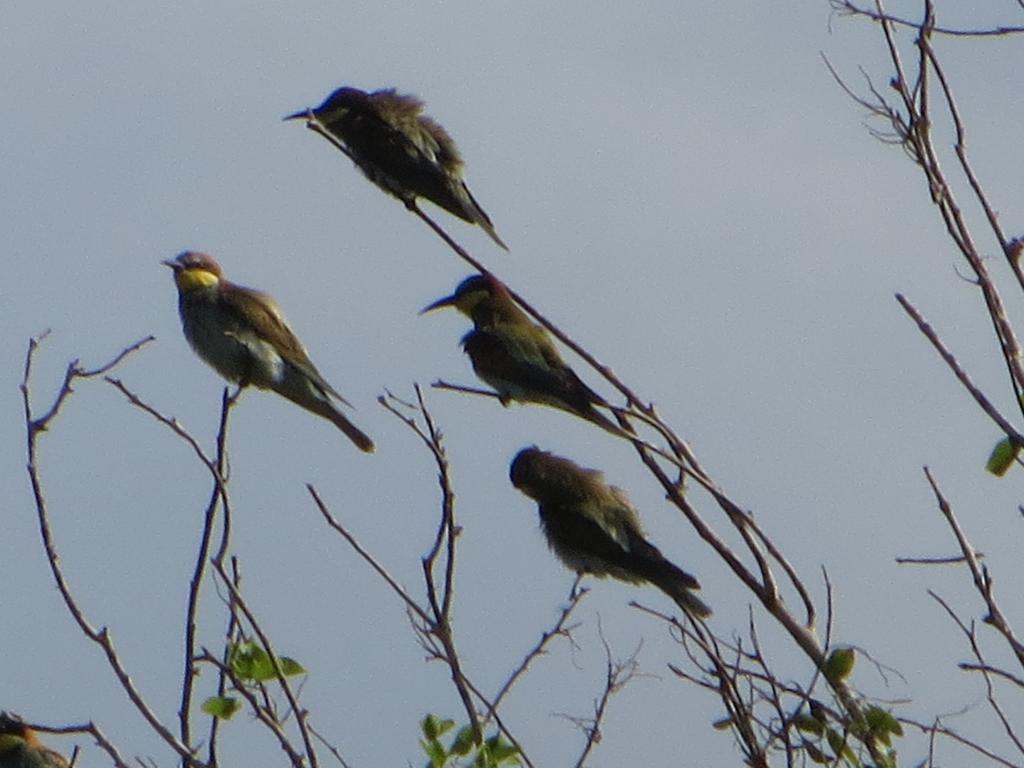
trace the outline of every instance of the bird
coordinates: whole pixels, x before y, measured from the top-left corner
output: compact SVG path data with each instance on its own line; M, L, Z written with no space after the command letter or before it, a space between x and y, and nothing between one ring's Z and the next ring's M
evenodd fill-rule
M543 404L569 412L587 420L616 435L622 435L624 431L599 411L595 406L610 407L606 400L587 386L564 361L547 331L533 321L517 305L505 285L491 274L477 274L464 279L452 295L439 299L423 309L421 314L445 307L453 307L473 321L475 328L464 336L461 343L480 379L494 388L503 406L513 401Z
M222 268L212 256L194 251L186 251L161 263L172 269L179 296L179 311L185 337L196 354L227 380L240 385L272 390L305 409L331 421L361 450L368 453L376 450L373 441L342 414L333 401L350 405L324 378L310 359L305 348L290 328L276 301L266 293L234 284L225 279Z
M0 768L68 768L69 764L63 756L41 744L35 732L19 718L4 712L0 712Z
M464 161L454 141L445 129L429 116L422 114L425 103L415 95L401 94L392 88L368 92L352 87L340 87L332 92L319 107L305 109L285 117L285 121L313 117L331 135L346 147L347 153L368 179L411 209L417 197L423 197L464 221L480 226L496 244L507 251L508 247L497 234L489 217L471 194L463 175Z
M607 483L601 471L581 467L572 461L532 446L519 451L509 466L512 485L537 502L542 529L551 549L566 566L580 574L590 574L600 578L610 577L633 584L647 582L657 587L672 599L688 615L704 618L711 616L711 609L692 593L701 587L696 579L666 559L659 549L646 539L636 510L623 490Z

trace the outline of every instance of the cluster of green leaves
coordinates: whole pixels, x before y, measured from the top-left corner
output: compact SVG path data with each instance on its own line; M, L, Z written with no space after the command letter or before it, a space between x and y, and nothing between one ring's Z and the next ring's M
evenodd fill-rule
M833 726L822 712L802 713L793 718L793 724L800 732L803 738L802 748L814 763L825 765L846 765L855 768L866 768L867 764L863 763L852 747L858 742L865 744L873 742L887 751L880 759L875 768L897 768L897 754L892 748L892 738L903 736L902 726L890 712L878 706L870 705L864 709L863 717L844 725L842 729Z
M464 726L455 733L447 747L442 743L441 738L450 732L456 726L452 719L442 719L432 714L427 714L421 722L422 739L421 745L428 758L427 768L500 768L500 766L517 766L521 765L518 755L518 749L498 734L488 737L480 744L476 743L473 729L471 725Z
M245 641L228 645L227 663L237 679L246 685L257 685L277 678L278 674L273 658L257 643L250 641ZM243 706L236 696L213 696L203 701L202 710L207 714L224 719L229 719ZM304 674L306 670L294 659L282 656L277 658L277 665L285 676Z
M837 722L829 715L827 709L812 699L809 712L802 712L793 717L792 724L801 734L803 750L814 763L825 765L845 765L854 768L869 768L852 748L857 744L872 745L886 750L873 768L897 768L897 754L892 748L892 738L903 736L902 726L889 711L875 705L865 706L860 717L851 721ZM853 648L838 648L830 654L822 669L825 679L834 684L842 682L852 673L856 658Z

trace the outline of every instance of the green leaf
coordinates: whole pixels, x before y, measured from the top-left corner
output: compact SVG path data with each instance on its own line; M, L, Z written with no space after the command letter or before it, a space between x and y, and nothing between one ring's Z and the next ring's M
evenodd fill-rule
M499 765L503 763L517 765L521 764L518 757L519 751L517 747L499 735L489 740L488 744L491 754Z
M833 651L829 656L823 668L823 672L827 680L832 683L837 683L843 680L849 676L854 668L855 660L855 653L853 648L840 648Z
M253 679L259 682L263 682L274 679L277 677L273 662L269 654L260 647L256 647L253 652L252 657L253 661L252 672Z
M1008 438L1004 438L997 443L993 449L986 465L986 470L997 477L1004 477L1016 460L1020 452L1020 447Z
M232 669L239 678L246 681L263 682L277 678L277 673L271 656L259 645L251 641L247 641L233 645L229 653L229 663ZM288 657L280 657L278 661L285 676L293 676L307 672L298 661Z
M289 657L280 657L279 663L285 676L293 676L307 673L306 672L305 668L297 661Z
M425 740L421 740L421 746L430 761L430 768L443 768L447 762L448 754L440 742L435 739L429 739Z
M241 708L241 704L235 697L209 697L204 702L201 708L205 713L221 719L229 719Z
M270 656L260 645L251 641L245 641L231 646L229 653L229 664L237 676L243 680L260 682L276 678L276 672ZM289 660L293 666L302 669L294 660Z
M457 733L450 749L451 754L462 756L468 755L472 749L475 743L475 734L473 728L468 725L461 728Z
M447 719L443 720L432 714L427 714L421 722L421 728L423 733L428 739L435 740L446 733L453 728L455 724L453 720Z
M898 765L895 752L891 752L887 755L880 755L879 758L878 768L897 768Z
M890 734L902 737L903 733L900 723L890 712L877 706L869 706L863 712L871 733L887 746L891 745Z
M846 737L833 729L829 728L826 731L826 738L835 755L844 759L850 764L858 768L861 764L847 742Z
M250 680L254 679L255 660L254 655L257 648L254 643L247 641L234 644L229 647L228 662L232 670L237 677L243 680Z
M831 762L825 754L813 744L809 742L804 742L803 747L812 761L818 764L827 764Z
M792 718L792 723L800 731L812 733L818 736L824 735L824 724L814 717L805 713L801 713Z

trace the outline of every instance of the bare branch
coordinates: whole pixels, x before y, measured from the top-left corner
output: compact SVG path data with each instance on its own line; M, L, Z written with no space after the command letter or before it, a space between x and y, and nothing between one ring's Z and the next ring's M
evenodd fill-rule
M978 560L973 547L968 540L957 519L950 504L939 488L929 468L925 467L924 472L935 496L939 508L956 538L971 574L976 589L988 608L988 615L984 620L998 631L1003 637L1020 664L1024 667L1024 645L1018 640L995 598L993 582L987 570Z
M440 433L426 407L420 387L415 384L417 404L414 408L423 418L424 428L420 427L415 418L401 415L391 401L381 396L379 403L395 415L418 436L431 453L436 465L441 496L441 515L433 545L422 561L426 593L433 617L429 623L429 632L444 648L441 656L449 668L452 681L466 711L477 745L483 744L483 732L479 716L461 668L461 662L455 646L451 617L456 549L456 540L460 532L454 517L454 492L451 485L447 458ZM440 599L434 573L442 546L445 550L445 566Z
M210 458L193 435L180 424L177 419L163 414L132 391L119 379L108 376L104 379L121 392L131 404L154 418L187 444L212 477L213 487L210 498L205 508L203 529L189 590L185 623L185 651L183 681L178 715L180 737L183 743L191 743L191 712L195 674L196 622L201 588L211 547L217 511L221 505L225 511L221 538L216 557L218 561L223 559L228 545L230 529L230 505L227 492L227 433L229 413L241 391L232 396L226 387L223 393L221 415L216 440L216 458ZM211 737L210 762L216 763L215 739ZM214 718L210 728L216 730L218 720Z
M595 702L593 716L588 718L582 718L563 714L562 717L574 723L587 736L580 755L575 764L575 768L582 768L592 750L602 740L601 727L611 698L629 683L637 674L639 669L638 656L640 650L639 646L627 659L615 660L612 655L611 649L599 627L599 634L605 650L606 662L606 673L603 691Z
M28 462L27 467L34 497L39 528L51 574L69 612L84 635L101 648L113 673L136 709L164 742L180 756L187 765L199 767L204 764L196 758L193 750L179 739L164 725L150 708L135 685L116 651L108 629L93 627L76 601L61 567L50 523L38 461L38 441L41 434L48 429L73 390L72 385L77 380L85 380L104 374L152 339L148 337L124 349L109 362L91 370L81 368L76 360L68 364L61 388L51 406L42 417L34 417L30 402L30 388L33 358L44 335L30 340L21 386L25 418Z
M990 708L994 713L1001 724L1005 732L1020 753L1024 754L1024 744L1018 736L998 700L996 695L992 677L989 673L976 635L973 620L970 626L966 625L947 603L937 594L929 589L929 595L939 603L965 636L978 663L978 667L983 677L986 687L986 698Z
M306 757L309 761L310 768L318 768L319 762L317 754L312 742L312 737L306 724L308 713L299 706L297 697L281 665L280 660L273 648L268 636L245 601L234 581L225 568L223 562L214 562L213 567L221 579L222 583L230 592L233 606L244 616L246 621L256 635L273 666L277 680L296 718L296 723L303 742Z
M864 17L876 22L884 22L895 25L916 29L920 29L920 22L910 20L856 5L848 0L831 0L831 5L834 10L844 15ZM957 37L994 37L1009 36L1024 33L1024 27L1009 25L1002 25L988 28L961 29L939 26L933 26L932 31L939 34Z
M905 311L914 321L923 335L928 339L950 369L975 401L1005 435L1019 445L1024 446L1024 437L998 410L976 385L954 356L946 347L932 327L923 317L913 304L901 294L897 293L896 298Z
M26 724L32 731L57 734L72 734L79 733L91 735L97 744L110 758L115 768L131 768L130 764L125 761L114 744L108 739L102 731L93 721L87 723L62 726L50 726L39 724Z
M431 620L429 614L414 601L388 572L355 538L331 513L312 484L307 484L307 489L320 512L329 526L340 534L349 544L381 577L399 597L412 612L423 621L429 624Z
M568 601L563 607L556 622L552 628L543 632L537 644L532 648L528 652L502 685L490 704L487 716L484 721L484 725L498 708L504 698L518 680L527 670L535 659L547 653L547 646L552 639L558 637L565 637L571 641L571 631L579 625L567 625L569 618L590 590L579 587L583 576L577 575L573 582L569 592Z

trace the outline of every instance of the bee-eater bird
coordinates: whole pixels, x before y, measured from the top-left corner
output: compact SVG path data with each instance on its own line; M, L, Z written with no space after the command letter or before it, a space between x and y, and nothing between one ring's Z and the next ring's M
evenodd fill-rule
M505 406L513 401L539 403L564 410L588 420L617 435L624 432L594 407L609 407L607 401L587 386L564 361L546 330L532 321L516 304L505 285L488 273L463 279L453 294L428 305L421 314L450 305L473 321L475 328L463 337L462 344L478 377L494 388Z
M369 180L411 208L417 197L423 197L471 224L478 224L502 249L509 250L496 232L490 219L471 194L463 176L464 161L454 141L444 128L430 117L422 114L424 102L415 96L396 93L396 89L384 89L368 93L352 87L341 87L331 93L319 107L303 110L283 118L287 120L308 118L310 112L325 130L345 146L351 158Z
M68 768L68 761L58 753L42 745L37 736L21 719L0 711L0 768Z
M567 567L581 574L615 578L630 583L651 583L670 597L687 613L702 618L710 616L712 611L692 592L700 588L698 581L665 558L657 547L646 541L638 513L622 490L607 483L600 471L581 467L570 460L531 447L521 450L510 464L511 483L526 495L538 502L541 525L551 549Z
M275 300L268 294L234 284L225 279L222 268L210 255L188 251L162 263L172 268L179 295L179 311L185 336L194 351L224 378L243 387L250 385L274 391L307 410L331 421L358 447L365 452L373 452L375 447L371 439L351 423L334 404L334 400L349 405L345 399L329 385L311 361L305 348L290 328Z

